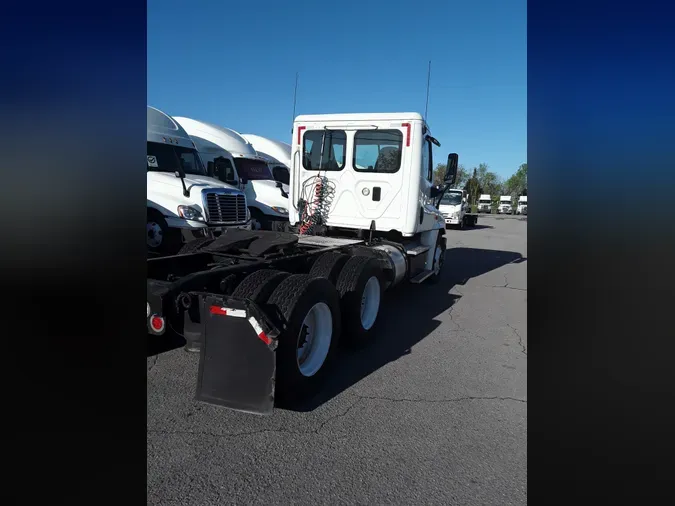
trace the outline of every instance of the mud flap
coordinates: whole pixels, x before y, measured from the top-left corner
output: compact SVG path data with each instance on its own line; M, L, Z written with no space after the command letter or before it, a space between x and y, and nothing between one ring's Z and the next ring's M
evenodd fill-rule
M203 341L201 346L196 399L202 402L222 406L241 411L259 414L270 414L274 406L277 338L279 333L260 308L250 300L211 295L206 295L203 300L201 320L203 324Z

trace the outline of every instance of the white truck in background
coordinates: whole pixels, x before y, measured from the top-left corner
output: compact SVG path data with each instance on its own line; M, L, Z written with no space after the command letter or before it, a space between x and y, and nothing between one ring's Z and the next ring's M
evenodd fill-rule
M481 194L479 198L478 205L478 213L491 213L492 205L492 200L490 194Z
M282 230L288 227L288 186L274 179L267 158L259 155L251 144L236 131L194 119L183 117L173 118L184 128L196 145L205 164L213 163L214 176L223 181L238 187L246 194L253 229Z
M258 135L250 134L241 134L243 138L250 142L256 152L267 160L275 180L287 185L289 184L289 179L291 160L291 145L283 142L270 139Z
M517 210L517 214L521 215L527 215L527 196L520 196L518 201Z
M470 213L468 205L465 191L461 189L449 189L444 194L439 203L438 207L444 218L446 225L454 226L462 229L466 226L475 226L477 223L477 215Z
M499 205L497 209L498 214L512 214L512 202L513 198L509 195L501 195L500 198Z
M155 108L147 106L147 213L146 232L148 253L172 255L178 252L184 243L199 238L216 235L228 228L250 228L250 217L247 208L245 195L236 188L209 176L193 142L185 131L170 116Z

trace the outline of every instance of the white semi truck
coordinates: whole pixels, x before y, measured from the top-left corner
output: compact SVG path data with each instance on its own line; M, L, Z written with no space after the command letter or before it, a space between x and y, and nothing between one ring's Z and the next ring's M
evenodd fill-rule
M462 229L466 226L476 226L478 215L470 213L465 191L461 189L449 189L444 194L440 201L439 208L445 220L446 225L454 226Z
M521 215L527 215L527 196L520 196L518 202L517 210L517 214Z
M456 179L458 155L449 154L443 189L433 186L434 163L432 145L440 146L419 113L383 113L373 114L300 115L294 120L290 179L289 216L293 232L230 230L216 239L194 240L177 257L149 259L147 279L147 332L160 337L168 328L187 338L186 351L200 351L196 398L200 401L254 413L269 413L276 403L293 404L318 390L333 365L339 340L359 346L372 338L379 318L383 291L403 283L437 282L442 276L446 249L445 220L435 204Z
M499 205L497 209L498 214L512 214L512 202L513 198L509 195L501 195L500 198Z
M236 131L194 119L178 116L174 118L185 130L196 144L204 163L213 162L215 171L215 163L218 159L225 170L216 171L214 175L223 181L237 186L245 193L251 215L252 227L257 229L278 230L286 228L288 221L288 185L275 181L266 157L260 156L249 142Z
M478 205L478 213L491 213L492 209L492 200L490 194L481 194L479 198Z
M148 251L152 254L174 254L188 241L220 233L228 227L250 228L250 216L247 210L245 195L237 189L209 176L193 142L185 131L170 116L155 108L147 106L147 220L146 227Z
M291 145L283 142L270 139L260 136L252 134L242 134L242 137L246 139L253 147L258 154L266 158L272 172L274 179L288 185L290 176Z

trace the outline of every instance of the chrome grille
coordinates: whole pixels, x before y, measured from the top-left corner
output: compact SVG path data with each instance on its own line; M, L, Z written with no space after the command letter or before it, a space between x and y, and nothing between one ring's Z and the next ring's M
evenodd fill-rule
M239 223L246 223L247 211L246 199L244 195L240 193L220 193L210 192L206 194L206 208L208 216L207 220L210 223L224 224Z

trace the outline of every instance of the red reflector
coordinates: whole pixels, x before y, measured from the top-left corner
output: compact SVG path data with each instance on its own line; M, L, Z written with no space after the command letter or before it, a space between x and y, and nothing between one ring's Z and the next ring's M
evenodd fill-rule
M164 328L164 319L158 316L154 315L151 318L150 322L152 329L158 332L161 332Z
M210 309L210 313L212 314L223 315L227 315L227 311L224 308L216 306L211 306Z
M402 127L406 128L406 147L408 147L410 146L410 142L411 124L409 123L404 123L403 122Z
M298 129L298 146L301 142L302 132L303 131L306 129L306 126L299 126Z

